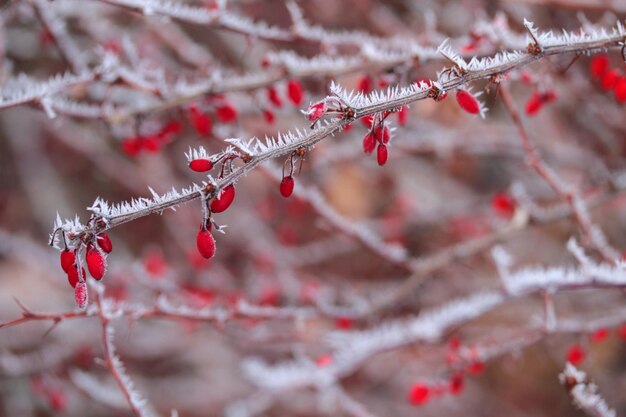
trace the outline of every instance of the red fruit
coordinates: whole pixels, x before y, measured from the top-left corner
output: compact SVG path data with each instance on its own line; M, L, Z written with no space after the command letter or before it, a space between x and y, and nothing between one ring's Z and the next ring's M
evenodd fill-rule
M138 155L141 150L141 142L139 137L135 137L133 138L127 138L121 141L121 145L122 151L129 156L134 157Z
M90 245L87 249L86 258L87 266L89 271L91 275L94 279L98 280L102 279L105 273L106 269L106 262L103 254L99 250L94 247Z
M141 146L141 148L145 150L150 153L157 153L160 149L160 145L158 137L154 136L149 136L145 137L142 137L140 142Z
M225 103L216 109L216 115L222 122L227 123L233 122L237 117L237 110L233 105L229 103Z
M467 371L469 374L473 375L477 375L481 374L484 370L485 369L485 365L483 362L477 361L478 362L474 362L468 366Z
M269 110L264 110L263 113L264 118L267 123L272 124L274 123L275 117L274 113Z
M66 409L67 405L67 400L65 394L60 390L56 389L52 389L48 394L48 400L51 407L53 411L58 412L62 412Z
M195 106L190 106L189 110L191 122L198 133L204 136L208 136L212 130L212 122L209 116L201 112L199 108Z
M449 388L451 393L455 395L456 395L460 394L463 389L464 385L464 378L462 373L460 372L456 372L452 377L449 383Z
M144 267L147 273L153 277L157 277L161 276L165 274L167 270L167 263L161 254L157 252L150 252L144 257L143 261Z
M210 170L213 168L213 164L210 160L206 159L193 159L189 164L189 168L194 171L197 172L205 172Z
M387 146L383 144L379 144L377 150L377 161L379 165L380 166L381 166L385 165L388 159L388 150Z
M232 184L223 189L219 195L212 200L210 207L212 212L216 213L220 213L226 211L232 203L234 199L235 195L235 188Z
M539 109L540 110L544 103L544 101L539 93L535 92L533 94L527 102L526 105L525 110L527 115L532 116L538 113Z
M299 105L303 102L304 96L304 92L303 88L301 84L298 80L290 80L287 85L287 90L288 96L291 102L295 105Z
M626 101L626 76L623 76L615 83L614 88L614 94L615 98L618 103L625 103Z
M84 281L78 283L75 288L75 301L77 305L79 308L83 308L87 304L88 296L86 283Z
M288 176L283 178L280 184L280 192L283 197L287 198L291 196L292 195L295 183L293 178L292 176Z
M61 266L64 272L68 272L71 266L73 266L75 262L75 254L74 252L67 249L66 249L61 252L60 258Z
M514 199L510 196L504 193L499 192L494 195L491 202L491 206L495 213L501 216L506 218L510 218L514 213L516 209L516 203Z
M468 91L463 89L459 89L456 94L456 98L459 105L462 109L471 114L478 114L480 111L480 105L477 99Z
M372 90L373 86L373 82L370 76L364 76L359 80L357 90L366 94L370 93Z
M388 144L390 140L390 131L388 127L386 126L379 126L375 129L374 133L376 140L380 143L384 144Z
M604 340L608 337L609 333L608 329L604 328L600 328L593 333L591 337L591 341L595 343L600 342Z
M333 357L330 355L322 355L317 358L315 362L320 367L324 367L329 365L332 364L333 360Z
M369 155L370 154L374 151L376 144L376 139L374 135L370 132L364 136L362 145L364 153Z
M178 121L172 120L167 123L167 124L163 126L159 133L160 137L178 134L182 131L182 125Z
M616 69L610 69L602 76L601 83L601 87L604 91L608 91L612 89L617 83L620 78L619 73Z
M216 244L214 239L212 235L208 230L203 229L198 232L197 237L197 248L201 256L207 259L211 258L215 255L216 249Z
M112 249L112 243L108 234L103 232L98 235L97 234L96 241L97 245L106 253L111 253Z
M405 126L407 122L408 118L408 109L405 105L397 112L398 124L401 126Z
M622 325L617 331L618 336L624 341L626 341L626 324L624 325Z
M373 125L374 116L373 114L368 116L363 117L360 119L363 125L369 128Z
M354 324L353 320L347 317L340 317L335 320L335 324L338 329L347 330L349 330L353 328Z
M67 274L69 283L74 289L80 280L78 272L76 265L72 265L68 270ZM82 281L86 281L86 273L83 267L82 269Z
M408 396L408 401L413 405L419 406L425 404L429 398L430 390L428 386L424 384L420 383L416 383L410 388Z
M282 100L278 94L278 92L275 87L272 86L267 89L267 93L268 99L273 105L279 108L282 107Z
M607 55L601 54L603 55L597 55L593 57L590 63L590 71L593 77L600 80L608 69L609 65L609 59Z
M568 351L567 356L567 361L571 363L573 365L578 365L582 363L585 359L585 352L583 348L579 345L572 345Z
M308 118L311 122L317 120L323 116L326 110L326 106L324 102L319 102L310 106L307 112Z

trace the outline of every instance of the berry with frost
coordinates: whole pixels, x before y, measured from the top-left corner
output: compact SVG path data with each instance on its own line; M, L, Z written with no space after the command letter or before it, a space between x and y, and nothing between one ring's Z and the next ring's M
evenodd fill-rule
M210 205L211 211L215 213L219 213L223 212L229 208L233 201L235 197L235 187L231 184L224 188L218 196L214 198Z

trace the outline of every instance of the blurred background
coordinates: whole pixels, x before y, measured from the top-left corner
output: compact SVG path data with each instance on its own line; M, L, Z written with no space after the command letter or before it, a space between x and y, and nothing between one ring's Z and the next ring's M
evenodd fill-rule
M239 180L233 207L214 217L227 233L215 233L218 254L208 262L197 253L195 239L202 220L198 201L127 223L108 232L113 244L104 281L106 298L137 309L153 307L160 296L173 305L199 309L231 309L240 301L284 311L303 309L314 314L259 317L242 315L225 321L126 317L114 321L116 349L135 385L159 416L176 409L180 416L255 415L278 416L354 415L358 416L459 415L562 416L580 414L557 379L574 345L586 354L580 363L618 415L626 415L626 334L618 334L624 322L624 294L616 289L567 292L554 295L557 319L573 323L574 331L543 333L544 303L540 294L518 299L449 332L436 344L415 344L374 356L336 383L357 405L352 407L314 387L275 392L252 383L241 368L246 358L260 358L269 363L306 358L322 366L333 359L327 335L377 327L481 290L502 287L490 251L498 243L514 257L513 267L576 265L565 247L568 238L582 235L566 204L528 165L516 128L492 85L480 98L489 109L485 119L465 113L451 96L440 102L424 99L388 119L393 130L388 163L381 168L360 146L367 129L359 120L349 129L319 143L296 163L294 196L284 199L278 191L284 159L272 161ZM543 30L611 27L626 17L626 2L593 0L414 1L318 0L297 2L306 23L294 24L294 11L283 1L182 2L191 10L148 1L23 0L2 2L0 33L0 322L20 317L17 300L33 311L62 313L75 310L73 291L59 265L59 252L47 245L55 217L89 219L88 208L97 197L116 202L181 188L207 178L190 170L184 152L201 145L214 154L228 146L224 139L271 136L295 128L308 130L311 123L298 111L327 95L332 80L349 89L368 90L434 78L448 62L435 51L446 37L464 57L493 55L497 51L525 47L524 17ZM610 244L620 252L626 247L624 197L626 134L624 103L590 68L591 57L554 56L510 72L508 84L525 126L545 162L588 200L593 220L604 231ZM0 329L0 416L133 416L103 359L102 328L96 316L51 322L31 322ZM555 94L535 115L523 112L534 94ZM625 69L618 47L608 51L608 66L623 78ZM428 402L416 405L410 392L417 382L430 386ZM608 317L608 336L583 326ZM295 79L303 88L304 99L298 104L288 86ZM227 105L237 110L234 121L218 112ZM451 257L449 249L464 244L470 249ZM490 86L481 81L471 85L476 93ZM198 9L221 16L209 22ZM114 62L94 76L102 62ZM41 84L64 72L68 77Z

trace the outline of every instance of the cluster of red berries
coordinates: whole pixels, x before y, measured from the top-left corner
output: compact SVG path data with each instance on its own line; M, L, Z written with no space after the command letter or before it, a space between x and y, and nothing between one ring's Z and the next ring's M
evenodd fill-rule
M75 296L76 304L82 308L87 303L86 273L82 263L78 257L80 247L72 250L66 247L61 253L60 258L60 263L63 270L67 275L69 284L75 289ZM112 251L112 244L109 236L105 233L101 233L96 236L95 243L91 242L87 243L84 257L84 261L91 276L96 280L100 280L104 277L106 270L106 255Z
M600 87L606 92L613 91L615 99L618 103L626 103L626 75L617 68L612 68L611 66L609 57L604 54L597 55L592 58L589 69L592 76L595 79L600 83Z
M364 118L364 123L370 124L370 130L364 137L362 143L362 147L365 154L369 155L373 153L375 148L377 151L377 161L379 166L385 165L388 159L388 147L391 137L391 133L389 128L385 123L384 119L388 116L389 113L385 113L379 122L375 122L376 117L372 116Z
M295 79L287 81L286 90L287 96L289 100L294 106L298 106L302 104L304 100L304 90L302 85L299 80ZM267 95L267 100L275 107L280 109L283 105L283 100L279 93L278 89L274 86L271 86L266 89Z
M213 121L208 113L204 112L198 104L193 104L188 107L188 117L196 132L203 136L208 136L212 133ZM208 102L213 108L216 118L223 123L232 123L237 120L238 114L237 109L232 103L222 96L215 97L211 97Z
M457 337L450 340L448 352L446 358L448 365L458 368L452 372L448 380L443 383L439 382L430 385L422 382L417 382L410 387L407 400L413 405L418 406L426 404L432 397L440 396L447 393L458 395L463 391L466 375L479 375L483 373L485 369L485 364L479 359L476 350L470 349L469 357L473 358L468 364L463 361L460 354L461 342ZM458 369L461 364L463 369Z
M126 138L121 142L122 151L129 156L136 157L140 152L145 151L149 153L156 153L166 144L170 142L173 137L181 132L182 128L181 124L176 121L170 121L162 127L159 131L154 134L140 136L142 135Z
M525 111L527 115L532 116L536 115L541 109L544 105L552 102L556 100L557 96L555 90L539 91L535 90L527 102L526 101Z

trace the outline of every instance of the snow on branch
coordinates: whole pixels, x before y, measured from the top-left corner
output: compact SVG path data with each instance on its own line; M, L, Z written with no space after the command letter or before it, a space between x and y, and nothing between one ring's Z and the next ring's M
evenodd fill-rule
M256 138L245 141L241 139L228 139L230 143L244 153L244 164L238 167L212 185L210 199L227 186L234 183L264 161L289 154L299 149L309 150L313 145L329 136L333 135L355 119L384 111L392 111L415 101L431 97L435 88L440 93L478 79L484 79L530 63L537 59L536 55L528 53L501 54L499 58L476 60L475 69L468 69L463 73L447 76L445 82L436 81L415 83L407 87L395 87L382 91L375 91L367 95L347 91L333 82L331 87L332 95L328 100L339 100L348 107L343 117L320 121L317 127L308 132L297 129L261 140ZM161 196L153 192L153 199L140 198L114 205L110 205L99 198L89 209L96 215L106 219L107 225L101 231L153 213L160 213L166 209L201 197L203 191L195 184L180 192L173 190ZM546 47L542 52L543 56L572 52L581 53L600 48L619 46L625 36L623 26L619 25L610 34L598 35L591 41L587 40L572 44L562 44ZM84 227L82 233L95 233L94 227ZM66 222L74 230L73 222Z
M572 364L568 362L563 372L558 376L561 383L566 389L571 397L574 404L589 416L594 417L616 417L617 413L609 407L605 400L598 393L598 386L588 380L585 372L578 369Z

